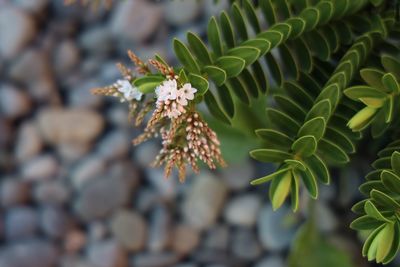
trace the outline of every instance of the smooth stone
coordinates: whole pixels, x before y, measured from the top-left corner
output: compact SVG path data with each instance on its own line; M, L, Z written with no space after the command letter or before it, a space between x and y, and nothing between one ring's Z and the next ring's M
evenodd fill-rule
M135 201L135 205L136 209L142 213L146 213L152 209L156 204L161 202L163 201L159 194L153 189L152 189L145 187L141 187L141 188L137 193L137 200Z
M44 101L49 101L55 104L59 104L60 100L59 91L56 87L55 80L53 76L53 72L48 53L44 50L30 49L23 52L12 64L8 75L13 79L27 87L31 96L35 99L41 102Z
M226 251L228 247L230 240L230 231L227 225L217 225L215 227L209 228L205 234L205 238L203 240L203 246L208 249L213 251L215 250Z
M47 7L49 0L13 0L13 4L14 3L19 7L31 13L39 13L43 12L46 7Z
M73 255L65 255L67 256L63 256L61 260L60 258L60 267L93 267L88 261L83 258L79 256Z
M20 207L16 207L7 211L5 215L5 233L7 240L19 240L29 238L34 236L38 228L38 215L34 209L27 207Z
M183 255L191 253L198 245L200 240L200 235L198 230L190 226L181 224L182 225L177 225L174 230L172 236L172 247L175 252L180 255Z
M238 191L246 189L250 187L250 182L253 177L254 179L254 168L252 165L249 161L245 161L245 162L238 164L231 164L226 168L224 170L221 174L223 179L232 191L233 190Z
M89 263L95 267L127 267L128 265L127 253L116 241L112 240L103 241L91 244L88 249L88 259Z
M88 238L90 242L97 242L103 240L110 234L109 227L104 221L103 221L97 220L99 221L94 221L89 223L88 230Z
M290 208L286 206L283 206L277 210L273 211L272 207L269 203L268 205L263 206L260 212L258 220L258 229L260 241L264 248L273 251L281 251L289 246L295 234L295 227L290 223L288 223L289 219L288 216L294 216Z
M23 162L30 159L35 156L39 154L43 147L43 142L40 135L35 123L31 121L27 121L22 124L19 128L15 148L15 157L18 162Z
M261 245L257 239L257 237L253 231L245 228L241 228L236 230L233 234L231 243L232 247L233 254L237 256L238 258L243 259L249 261L257 259L261 255L262 251Z
M41 111L38 116L38 124L44 139L50 144L71 143L84 144L92 142L100 134L103 129L104 124L104 120L101 115L93 111L85 109L64 109L48 108Z
M167 208L163 205L157 205L153 210L150 215L149 230L147 244L147 249L153 252L158 252L163 251L167 247L170 242L172 234L170 232L171 216Z
M64 238L64 249L65 249L67 253L76 254L81 250L83 249L86 244L87 238L84 232L80 230L76 229L72 229L68 231L67 231Z
M64 237L69 226L69 219L67 214L62 210L58 208L51 206L47 206L41 210L40 218L40 222L41 228L45 234L51 238L58 239Z
M128 202L132 186L131 185L127 178L119 176L106 176L94 179L83 188L80 193L75 206L77 212L83 220L90 221L99 218L104 218L123 205Z
M226 184L209 173L203 172L194 181L189 193L184 200L183 209L183 215L186 222L194 227L200 229L204 229L214 224L224 204L228 190Z
M168 252L154 253L150 253L147 252L138 254L140 253L134 255L131 261L131 266L140 267L166 267L171 266L179 261L179 257L172 253Z
M0 266L9 267L54 267L57 262L59 257L57 249L50 243L46 241L42 240L30 240L19 243L15 243L11 244L0 252Z
M96 155L91 155L81 161L71 173L71 180L72 184L76 189L80 189L93 179L101 175L105 171L105 167L106 163L104 159Z
M99 142L98 147L98 152L99 156L107 160L112 160L125 157L128 155L131 145L131 140L127 132L122 130L116 130L111 132L104 136L104 138Z
M235 225L244 226L251 226L255 225L259 211L261 207L261 198L255 194L250 194L249 193L245 194L236 196L230 200L226 207L224 211L225 219L228 223Z
M96 108L100 107L104 99L91 93L91 89L99 87L99 83L98 79L90 79L86 80L80 80L70 86L72 87L68 95L68 101L70 105L76 108Z
M31 101L29 97L25 91L17 89L16 87L9 85L0 85L0 112L6 117L10 119L15 119L27 115L31 111L32 105Z
M146 222L140 214L126 210L119 210L113 217L111 221L111 231L117 241L124 247L128 250L133 252L140 251L144 247L147 237L147 229Z
M49 181L41 182L34 187L33 194L34 198L37 202L42 204L57 205L62 205L68 201L71 194L70 190L67 184L57 180L55 181Z
M266 257L260 261L256 263L255 267L284 267L286 266L283 259L279 256L268 256Z
M28 201L30 188L27 182L22 180L15 177L11 177L9 178L3 178L0 184L0 202L1 206L6 207L10 207L22 204Z
M35 182L44 181L54 177L58 172L60 167L59 164L53 155L48 154L44 154L35 157L23 164L21 171L21 176L28 181L33 181Z
M5 5L0 10L0 54L3 58L10 59L18 55L23 49L25 47L33 40L36 34L36 24L33 18L26 12L13 6ZM10 27L10 22L12 22L12 27Z
M79 62L80 58L79 50L74 41L70 40L65 40L60 43L55 49L53 58L55 70L59 77L63 77L75 68Z
M180 25L184 25L192 21L197 18L200 13L202 9L202 3L196 0L186 0L184 1L167 1L165 4L165 18L167 22L173 25L179 26ZM179 10L179 12L176 11Z
M174 175L172 175L167 179L165 178L163 170L158 168L157 169L153 168L149 168L145 170L147 175L146 176L147 179L152 186L152 188L156 189L160 195L166 199L172 199L176 196L177 192L177 184Z
M149 38L157 29L161 25L163 11L161 5L156 5L144 0L137 0L135 1L130 1L120 2L112 14L112 17L110 27L111 31L117 38L131 42L142 42ZM137 25L137 27L132 27L132 25Z
M157 143L153 141L148 141L142 144L141 144L134 149L134 158L137 163L141 166L145 168L148 168L155 159L158 154L160 150L160 145Z
M92 144L64 143L60 143L62 144L57 145L56 149L59 156L62 158L63 162L68 163L72 163L82 159L90 152L92 148Z
M89 28L80 34L79 41L79 46L91 54L95 54L104 55L108 54L112 49L112 38L109 31L108 27L95 25Z

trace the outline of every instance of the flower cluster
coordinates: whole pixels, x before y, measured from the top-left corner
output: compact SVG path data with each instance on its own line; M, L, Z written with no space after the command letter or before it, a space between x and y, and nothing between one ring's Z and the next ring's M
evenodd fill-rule
M199 172L198 161L202 161L211 169L215 169L217 165L224 166L225 164L221 154L219 141L216 134L201 117L195 109L194 100L198 91L192 84L185 79L175 74L174 69L159 60L149 60L149 62L165 79L154 89L154 93L144 94L134 85L136 79L130 69L120 64L119 68L125 80L119 80L111 86L92 90L95 94L99 94L119 97L122 102L129 102L131 109L130 113L136 116L135 125L140 125L148 113L154 110L147 123L143 133L133 140L133 144L137 145L153 137L162 137L162 147L152 166L158 166L165 165L165 177L171 176L173 167L177 168L180 181L184 181L186 174L186 166L190 165L195 173ZM128 55L135 65L137 74L152 75L150 68L129 50ZM150 94L150 99L145 99Z

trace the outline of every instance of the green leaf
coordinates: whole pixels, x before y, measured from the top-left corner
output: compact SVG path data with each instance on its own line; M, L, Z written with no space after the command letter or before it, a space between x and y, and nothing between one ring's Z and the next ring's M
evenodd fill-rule
M261 31L261 27L254 7L250 0L244 0L243 2L243 6L248 19L252 27L256 33Z
M292 175L291 190L290 188L291 196L291 203L292 211L294 212L298 211L299 207L299 192L300 190L299 179L294 172Z
M274 97L275 101L278 105L280 107L281 111L285 113L291 117L296 121L301 123L302 122L303 122L306 115L306 111L290 98L286 96L280 95L275 95Z
M325 163L316 155L312 155L312 156L305 159L304 158L304 162L307 166L309 170L313 173L314 177L318 178L321 182L325 184L329 184L330 182L330 175L327 167Z
M385 114L385 121L386 123L390 123L392 121L394 110L394 99L392 95L388 97L384 103L383 107L383 111Z
M369 196L371 191L374 189L378 189L384 191L385 191L385 188L383 184L380 180L370 180L372 181L367 181L360 185L359 190L361 193L367 196Z
M292 148L295 153L301 157L308 157L314 154L316 150L317 146L317 142L315 138L311 135L306 135L299 138L293 143Z
M381 58L381 60L382 64L387 72L390 72L395 75L397 79L400 79L400 62L397 58L387 55L383 55Z
M391 73L386 73L382 78L382 82L386 89L388 91L392 93L399 94L400 92L400 87L397 81L395 76Z
M383 192L374 189L371 191L371 195L372 199L376 201L376 203L379 203L379 205L382 205L386 208L384 209L389 209L392 211L399 210L400 208L400 204L397 202L391 197Z
M307 8L300 13L300 18L302 18L306 23L306 25L304 31L308 32L309 31L313 29L317 26L320 17L320 13L318 9L314 8Z
M276 130L272 129L259 129L255 131L255 132L258 137L262 139L265 144L269 147L271 147L285 150L289 150L293 140L285 134Z
M228 87L228 84L223 84L217 88L217 92L219 96L220 103L221 103L227 115L232 119L235 113L235 108L232 96L231 97L230 87Z
M212 17L209 22L208 27L207 34L208 38L208 42L209 42L214 52L217 56L221 56L223 52L219 27L215 17Z
M248 38L247 28L246 25L244 17L240 8L237 3L234 3L232 6L232 15L234 23L236 27L237 32L238 32L241 39L243 40L247 40Z
M299 123L294 120L289 116L282 112L274 109L268 108L267 109L267 114L272 124L282 131L292 136L296 135L296 134L300 127Z
M369 200L368 200L365 202L364 209L366 213L366 214L375 219L381 221L389 222L389 220L384 217L378 210L374 204Z
M301 86L296 83L292 82L285 82L283 86L283 88L290 97L294 100L296 100L299 105L302 105L303 108L308 110L312 107L313 103L313 99L308 92L301 87Z
M351 154L355 152L356 150L355 145L349 137L343 132L333 127L328 127L325 134L325 138L330 141L335 143L347 153Z
M282 162L286 159L292 158L292 155L287 152L275 149L256 149L251 151L250 152L250 156L259 161L264 162Z
M324 134L326 125L325 120L323 117L317 117L310 120L303 124L298 133L298 136L302 136L311 135L318 141L321 139Z
M331 84L323 89L317 98L316 101L317 102L324 99L328 99L330 101L331 107L331 113L335 109L338 104L340 95L340 90L338 84L334 83L335 84Z
M383 264L387 264L392 261L396 257L398 252L400 248L400 225L397 221L397 223L395 223L394 227L393 242L390 250L382 262Z
M281 33L283 38L281 41L282 42L286 41L289 37L291 32L291 25L288 24L284 22L278 22L280 23L275 23L270 29L271 31L275 31Z
M271 193L272 197L271 201L272 203L273 210L277 210L280 206L281 207L288 195L291 187L292 177L292 171L288 171L275 178L273 182L277 181L276 182L276 185L273 188L271 185L271 189L272 188L276 189Z
M257 48L249 46L239 46L241 47L234 48L228 51L228 55L230 56L234 56L243 59L245 62L245 66L247 66L251 64L258 59L258 58L260 54L260 50Z
M261 89L258 84L255 77L248 69L244 69L240 75L239 77L242 82L244 85L243 87L245 88L246 92L254 98L257 98Z
M268 40L259 38L253 38L255 39L250 39L242 43L242 46L247 47L251 47L256 48L260 51L258 57L265 55L265 53L269 52L271 48L271 44Z
M226 72L222 69L215 66L205 66L203 69L207 74L215 83L217 86L224 84L227 78L227 76Z
M221 109L218 104L214 96L209 89L206 94L204 99L207 106L210 112L214 117L222 122L227 123L225 124L230 124L230 121Z
M395 152L391 155L391 166L393 170L396 175L400 176L400 152L397 151Z
M379 238L377 250L376 255L376 259L377 263L381 263L386 257L389 253L391 249L393 242L394 234L395 236L394 229L394 224L392 223L387 223L386 225L381 231L376 238Z
M271 75L275 81L278 86L281 86L282 82L283 82L284 78L283 72L273 54L271 53L267 53L265 56L266 61L271 74Z
M325 120L326 121L329 119L331 111L331 104L329 99L325 99L316 103L307 114L306 120L309 120L313 118L319 117L323 117Z
M286 159L284 162L288 164L290 166L294 168L292 169L298 169L302 171L305 171L306 170L306 166L301 161L292 159Z
M217 66L225 71L227 75L227 77L233 77L239 75L244 68L245 66L245 60L241 58L233 56L222 56L216 61Z
M203 77L199 75L191 73L190 72L188 79L189 77L190 82L194 88L195 88L198 90L196 94L197 96L197 94L202 96L203 95L207 92L209 88L209 84L207 80Z
M301 171L297 172L299 173L306 188L309 194L313 199L317 199L318 195L318 188L316 178L312 172L308 169L305 170L307 171Z
M164 81L165 81L165 77L158 75L148 75L140 78L138 78L133 82L134 86L138 88L140 92L144 93L145 94L154 92L155 88L159 85Z
M173 42L174 50L177 57L184 67L190 72L198 74L200 73L200 68L193 56L190 52L186 45L179 40L175 38Z
M352 212L356 213L357 214L365 214L364 207L367 200L367 199L360 201L353 205L352 209L351 207Z
M195 34L191 32L187 32L187 39L190 46L193 52L199 61L206 65L212 64L212 60L207 48L207 47L201 39Z
M227 47L230 48L235 47L235 39L233 27L228 15L227 14L225 11L222 11L220 17L221 26L222 34L225 40Z
M350 224L350 228L354 230L372 230L382 225L384 222L376 220L376 219L367 215L365 215L356 219Z
M235 77L229 79L229 83L230 87L235 94L239 99L239 100L247 105L250 105L250 99L245 82L242 81L242 79Z
M256 36L256 38L259 38L264 39L270 42L271 46L271 49L277 46L282 42L284 37L282 33L277 31L272 30L268 30L264 32L263 32Z
M381 178L383 183L386 188L394 193L399 194L400 194L400 177L395 174L391 171L387 170L383 170L381 173Z
M382 91L385 92L385 89L382 83L382 77L383 77L385 73L379 70L371 68L365 68L360 71L360 74L361 76L368 85L374 88Z
M372 244L374 242L375 238L379 233L385 226L385 224L383 224L377 228L369 235L367 239L364 243L362 250L362 254L364 257L368 255ZM375 244L375 249L376 249L376 245L378 244ZM374 251L376 252L376 250Z
M292 17L294 18L290 18L286 21L291 27L291 38L294 38L292 39L299 37L303 32L306 26L306 21L303 19L299 17Z
M274 178L281 175L282 174L289 171L289 168L283 168L285 169L281 169L274 172L269 175L253 180L249 183L252 185L259 185L270 181Z
M382 99L386 98L387 94L378 89L377 89L373 87L360 85L361 86L354 86L344 90L344 94L348 97L353 100L359 101L362 98Z
M327 140L323 139L322 138L319 142L318 146L318 150L322 152L319 154L321 155L328 160L333 163L342 164L349 162L349 158L347 154L339 147L335 144Z
M330 49L329 44L323 35L318 31L311 31L306 34L307 42L311 50L312 51L316 54L317 58L322 59L320 60L327 61L330 57L331 53Z

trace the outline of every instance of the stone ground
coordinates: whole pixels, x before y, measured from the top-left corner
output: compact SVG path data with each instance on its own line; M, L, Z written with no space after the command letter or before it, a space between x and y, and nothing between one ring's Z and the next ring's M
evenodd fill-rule
M171 40L174 35L183 38L187 29L204 35L206 19L224 6L224 0L216 8L210 0L161 1L127 0L113 6L112 10L92 12L78 5L65 7L61 0L0 0L0 261L0 267L169 267L233 267L238 266L285 267L284 259L297 224L281 224L282 220L301 221L305 214L292 215L286 207L274 213L268 203L265 186L256 189L249 187L249 178L256 177L256 165L249 161L234 165L219 173L204 172L198 177L190 177L185 184L178 184L176 177L164 181L162 170L147 168L159 149L157 142L146 143L136 148L131 147L130 140L140 132L130 127L127 121L127 107L117 101L90 95L90 88L109 84L120 77L114 62L127 59L126 50L131 49L144 58L149 58L156 52L171 59ZM324 190L321 208L321 229L327 233L333 233L341 224L326 203L337 196L333 188Z

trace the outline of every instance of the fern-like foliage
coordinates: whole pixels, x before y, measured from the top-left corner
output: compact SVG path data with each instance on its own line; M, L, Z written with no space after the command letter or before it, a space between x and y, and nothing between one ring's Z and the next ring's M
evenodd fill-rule
M258 161L277 163L277 170L252 181L253 186L270 182L269 195L274 209L279 208L290 196L293 212L299 209L299 194L304 188L314 200L318 197L318 183L329 184L331 179L329 170L330 166L342 166L350 161L350 155L355 152L364 130L371 125L372 134L375 138L388 132L398 119L395 110L399 109L400 79L399 43L400 27L396 20L397 14L392 1L374 0L261 0L257 1L237 0L232 2L231 8L210 19L205 40L193 32L188 32L186 41L174 39L173 48L181 67L171 68L158 54L153 62L166 76L151 73L144 63L134 58L144 72L144 76L133 79L132 83L142 94L151 94L168 77L189 83L196 89L195 103L205 103L210 114L221 123L225 123L248 134L249 138L259 138L261 146L249 154ZM352 228L373 230L365 244L363 253L370 260L386 263L391 261L398 251L400 239L400 228L398 213L400 206L400 161L400 142L394 142L380 153L381 158L373 165L378 169L370 174L361 189L369 199L362 201L354 207L364 215L352 223ZM267 112L260 117L260 110ZM177 122L174 129L180 128Z

